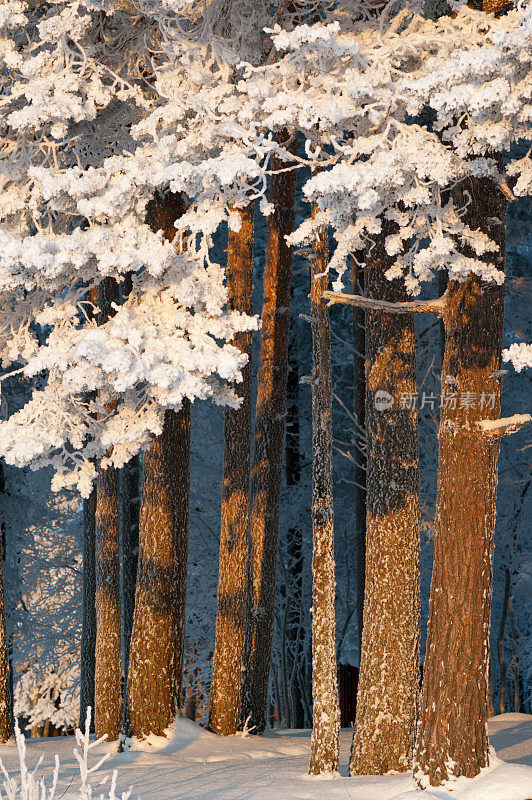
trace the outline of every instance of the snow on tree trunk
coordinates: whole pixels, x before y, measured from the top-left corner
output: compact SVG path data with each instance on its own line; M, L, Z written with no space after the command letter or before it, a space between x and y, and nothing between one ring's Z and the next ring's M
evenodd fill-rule
M332 403L330 327L328 310L321 293L327 288L328 234L324 228L318 235L311 263L311 304L313 355L312 396L313 456L312 522L313 526L312 650L313 656L312 669L313 725L309 773L314 774L338 772L340 715L338 695L335 638L335 574L332 467Z
M150 733L162 734L172 721L179 707L184 651L185 611L188 549L190 478L190 403L186 398L179 413L170 410L165 413L162 434L154 439L144 455L139 530L139 545L134 615L130 647L125 728L130 734L145 739ZM165 196L157 195L148 207L148 220L153 230L162 230L165 238L172 241L176 232L174 223L187 209L182 194L170 193Z
M190 403L186 399L180 412L166 411L162 434L154 439L144 455L137 582L127 690L129 734L143 739L152 733L161 735L173 720L178 708L183 663L187 560L188 556L190 433Z
M472 276L462 282L450 281L444 316L446 339L442 378L442 406L439 436L439 459L434 562L430 598L426 656L414 771L419 784L436 786L452 776L474 777L488 762L487 709L490 610L497 474L498 438L485 436L476 423L482 419L497 420L500 412L501 380L495 373L500 368L504 307L504 287ZM499 254L483 257L504 271L505 223L506 200L497 186L488 179L470 179L455 196L458 205L468 207L464 219L470 227L487 233L500 247Z
M80 668L80 712L79 723L80 729L85 724L88 708L94 709L95 675L96 615L95 597L96 589L96 567L95 558L96 536L95 518L96 508L96 488L94 488L89 498L83 501L83 592L82 625Z
M95 667L95 733L97 737L107 734L108 741L117 740L120 732L121 718L121 617L120 590L119 526L120 512L120 471L113 467L99 470L97 479L95 521L96 543L96 622ZM98 303L99 307L98 318L99 325L105 322L111 314L111 304L119 301L118 284L111 278L105 278L99 285ZM113 413L113 403L107 409L108 413Z
M4 551L5 545L3 528L0 527L0 643L0 744L9 741L13 735L12 701L11 692L10 667L9 661L6 626L6 617L4 597L3 570ZM3 467L0 462L0 496L4 491Z
M357 698L356 721L350 767L350 774L382 774L392 770L402 772L411 767L416 718L419 671L418 656L419 622L419 463L416 410L408 407L408 398L415 395L416 383L414 324L412 314L396 315L373 310L366 315L366 425L368 443L367 460L367 521L365 592L360 673ZM390 231L385 229L374 245L365 268L365 287L368 296L393 302L406 300L406 291L402 280L389 281L384 275L389 259L384 249L384 238Z
M224 430L224 456L219 563L218 603L210 705L209 728L218 734L231 735L240 730L243 720L242 696L245 660L246 622L249 505L252 419L251 374L252 332L243 332L236 335L231 343L248 356L248 363L243 371L243 382L234 386L243 402L238 410L226 408ZM251 204L239 211L242 228L237 232L229 231L227 263L228 308L251 315L253 302L253 270L254 208Z
M273 175L270 199L274 206L274 212L269 218L266 260L264 275L264 292L253 461L251 477L250 540L250 640L244 686L246 713L257 734L265 730L274 615L278 529L284 435L288 347L290 282L292 252L285 239L293 230L296 177L294 170ZM289 134L285 132L278 135L284 145L288 147ZM282 168L285 164L275 157L272 164L273 169Z

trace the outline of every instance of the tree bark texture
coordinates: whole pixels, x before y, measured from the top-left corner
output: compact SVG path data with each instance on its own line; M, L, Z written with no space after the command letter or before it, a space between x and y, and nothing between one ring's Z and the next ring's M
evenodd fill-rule
M488 764L487 709L490 610L497 474L498 438L485 436L476 425L482 419L497 419L500 414L501 380L493 373L500 368L504 307L504 287L472 277L461 283L450 280L444 318L446 339L442 379L442 408L439 435L439 457L434 562L430 596L427 647L414 771L419 784L436 786L453 776L473 777ZM472 179L464 182L461 195L455 189L458 206L468 206L464 219L471 227L488 233L500 247L499 253L489 256L499 269L504 269L505 223L506 201L500 189L488 179Z
M80 712L79 723L80 729L84 730L88 708L94 709L95 701L95 655L97 622L96 617L96 523L95 517L96 511L96 486L92 491L90 497L83 501L83 598L80 670Z
M233 345L248 356L248 362L243 371L243 382L234 386L242 401L239 410L226 408L224 427L224 453L218 593L215 642L209 716L209 729L223 735L233 735L241 728L243 712L242 698L245 661L247 582L247 569L249 549L249 514L252 412L251 380L252 370L252 331L238 333L232 341ZM229 231L227 263L228 308L251 315L253 310L253 272L254 208L252 203L240 211L241 229L237 232Z
M162 433L152 441L144 456L139 531L139 548L133 624L130 648L125 726L128 733L142 739L152 733L162 735L172 721L179 708L184 652L185 610L188 549L190 478L190 402L186 398L179 412L170 410L165 413ZM176 234L175 222L186 210L185 198L180 194L170 193L166 195L157 195L148 207L148 222L154 230L162 230L168 241L173 241Z
M138 571L127 689L128 711L127 722L130 734L142 739L153 733L161 736L173 720L178 709L183 664L189 512L190 469L190 403L186 399L180 412L166 411L162 434L155 438L145 452L140 520Z
M366 567L361 660L350 774L382 774L391 771L404 772L411 766L416 720L419 671L418 657L419 619L419 462L416 410L403 401L416 393L414 322L411 314L395 315L381 311L371 311L366 314L366 399L367 469ZM402 280L389 281L384 275L390 260L384 249L384 238L390 232L386 224L368 257L365 269L365 287L368 296L393 302L406 300L406 291Z
M96 632L95 659L95 732L97 737L107 734L108 741L117 740L120 734L121 718L121 615L120 592L119 524L120 514L120 471L113 467L99 470L97 481L95 521L96 539ZM112 304L119 301L118 283L111 278L106 278L99 284L98 303L98 323L103 324L112 314ZM111 403L106 412L112 414L115 407Z
M328 247L328 234L326 228L318 234L311 264L311 306L313 353L312 398L313 444L313 485L312 508L313 541L312 636L313 727L309 773L314 774L337 773L339 764L339 739L340 717L338 694L335 637L335 574L332 464L332 403L330 327L328 310L321 293L327 288Z
M0 525L0 572L0 744L8 742L13 736L12 698L11 687L10 667L6 626L6 616L4 596L3 571L4 549L5 549L4 532ZM3 466L0 462L0 497L4 492L4 485Z
M284 238L293 231L296 177L292 170L273 175L270 198L275 210L269 220L264 285L264 292L253 462L251 478L250 535L250 632L245 683L245 697L246 713L255 732L260 734L265 730L274 616L278 530L284 435L288 348L290 281L292 251ZM279 136L282 143L289 146L289 135L285 132ZM272 164L273 170L286 165L275 158Z

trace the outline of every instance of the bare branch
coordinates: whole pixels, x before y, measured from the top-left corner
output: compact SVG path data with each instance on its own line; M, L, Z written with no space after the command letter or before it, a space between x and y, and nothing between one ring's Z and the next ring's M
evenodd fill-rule
M503 418L495 420L482 420L477 423L477 427L479 427L484 435L490 439L494 439L517 432L522 428L532 422L532 414L516 414L511 417Z
M443 316L447 299L447 291L439 298L429 300L425 300L402 302L395 303L362 296L330 291L323 292L323 298L329 301L329 305L337 303L351 305L369 310L382 311L387 311L393 313L434 313L439 316Z

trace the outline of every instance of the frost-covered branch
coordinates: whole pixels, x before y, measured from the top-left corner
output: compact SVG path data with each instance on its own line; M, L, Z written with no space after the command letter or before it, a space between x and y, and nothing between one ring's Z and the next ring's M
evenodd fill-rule
M489 439L495 439L518 432L524 427L528 425L532 422L532 414L517 414L510 417L493 420L480 420L477 425L485 436Z
M447 296L446 293L439 298L432 300L425 300L401 302L395 303L362 296L330 291L325 291L323 294L324 299L329 300L328 304L345 304L369 310L381 311L385 311L393 313L434 313L440 316L444 315Z

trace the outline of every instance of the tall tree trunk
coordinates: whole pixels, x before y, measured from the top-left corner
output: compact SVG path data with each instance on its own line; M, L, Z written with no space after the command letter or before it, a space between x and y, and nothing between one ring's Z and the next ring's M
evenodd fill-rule
M303 548L301 524L297 518L287 531L287 576L286 599L286 643L285 659L288 712L288 727L299 728L305 727L305 707L303 697L305 690L305 652L306 640L304 628L303 605ZM299 375L298 360L297 319L291 314L289 337L288 369L287 380L286 447L285 470L289 501L292 502L290 491L296 492L301 478L300 426L299 415ZM293 284L290 297L293 301Z
M419 672L418 657L419 622L419 463L416 409L409 407L408 399L416 394L416 376L414 326L412 315L393 315L380 311L370 311L366 317L366 398L367 468L366 571L361 660L350 774L380 774L392 771L406 771L411 765L416 719ZM384 224L384 230L368 257L365 269L366 295L393 303L407 298L403 280L388 281L384 276L389 260L384 248L388 225Z
M129 666L129 657L134 611L139 545L139 536L141 459L141 455L137 454L121 469L121 547L122 579L121 586L122 608L122 630L124 687L127 687L127 678ZM121 293L122 303L126 303L133 292L133 273L129 272L124 277L121 287Z
M96 614L96 500L97 489L95 485L89 497L83 500L83 562L82 585L83 604L82 609L82 627L80 665L80 704L79 727L84 730L89 707L91 711L91 730L94 729L95 683L95 656L97 623ZM97 312L99 291L98 286L94 286L88 293L89 304L87 314L92 320ZM92 392L87 394L87 401L94 399L96 393Z
M505 287L483 283L474 275L461 283L450 281L444 316L446 338L442 380L442 407L439 436L439 460L434 563L430 598L427 647L414 771L420 785L437 785L452 776L474 777L488 763L487 710L490 608L497 472L498 438L485 436L476 424L483 419L497 420L500 412L501 381L493 374L500 366ZM471 227L487 233L500 247L499 253L491 258L499 269L504 269L505 221L506 201L497 186L488 179L469 179L456 191L457 203L467 209L464 219Z
M95 701L95 656L97 623L96 616L96 531L96 487L94 487L89 498L83 500L83 599L80 669L80 707L79 726L83 731L87 716L88 708L94 709ZM91 714L91 727L93 727L94 714Z
M339 764L339 738L340 716L338 696L335 636L335 577L332 464L332 404L330 328L328 308L321 295L327 287L328 247L328 234L326 229L321 229L314 247L314 257L311 263L311 307L313 350L312 400L313 440L313 484L312 513L313 535L312 645L313 725L309 773L313 774L337 773Z
M4 596L3 571L3 565L5 549L5 538L3 526L0 526L0 647L0 744L8 742L13 736L12 698L9 654L6 627L6 616ZM0 461L0 496L5 492L4 480L3 465Z
M125 727L129 734L143 739L151 733L162 735L172 721L179 707L183 666L189 517L190 473L190 403L186 398L179 412L169 411L165 413L162 434L154 439L144 455L139 532L139 548L135 604L129 662ZM148 207L148 222L154 230L161 230L170 242L176 235L175 221L186 211L185 199L181 194L171 193L166 195L157 195Z
M274 615L278 530L285 418L289 317L290 279L292 251L284 238L293 231L296 177L294 170L273 175L270 197L275 209L269 220L264 285L264 292L254 449L251 479L250 538L250 637L245 678L245 698L246 712L256 733L261 733L265 730ZM279 136L281 143L289 146L289 134L285 132ZM272 169L282 168L284 163L274 158Z
M162 434L154 439L144 455L144 462L140 524L138 571L127 692L129 734L143 739L151 733L161 735L173 720L178 709L183 664L189 511L190 403L186 399L180 412L166 411Z
M129 656L134 612L139 546L140 487L140 478L141 468L139 454L121 469L122 526L121 534L122 586L122 615L124 666L124 674L126 685L129 665Z
M107 734L108 741L117 740L120 732L121 710L121 623L120 590L119 529L120 509L120 471L112 466L99 471L96 490L95 528L96 548L96 634L95 657L95 732L97 737ZM119 286L113 278L105 278L99 285L98 302L99 306L98 323L103 324L111 315L111 304L119 301ZM112 403L107 409L108 413L113 413L114 407Z
M219 567L218 602L209 721L209 728L218 734L231 735L240 730L243 720L242 696L245 661L248 541L252 410L251 384L252 370L252 332L243 332L236 335L231 343L248 356L248 362L243 371L243 382L235 387L243 402L238 410L227 408L225 412L224 437L224 456ZM237 232L229 231L227 261L228 308L251 315L253 307L253 270L254 208L251 204L240 211L241 229Z
M357 631L359 660L362 647L363 611L364 605L366 545L366 467L365 404L366 385L365 376L365 317L363 309L354 307L353 312L354 340L354 395L355 441L354 497L355 501L357 612ZM364 272L353 258L352 266L353 294L364 294Z

